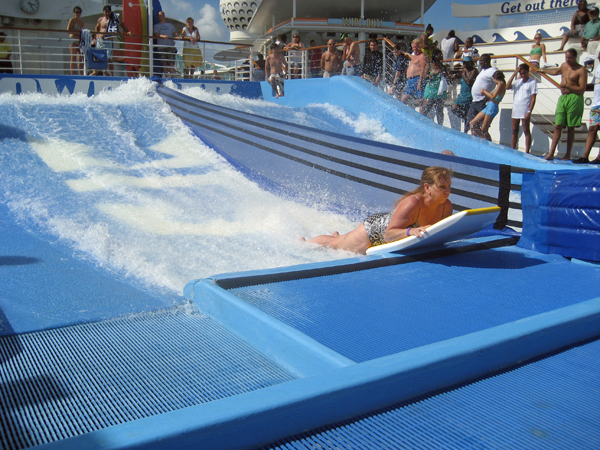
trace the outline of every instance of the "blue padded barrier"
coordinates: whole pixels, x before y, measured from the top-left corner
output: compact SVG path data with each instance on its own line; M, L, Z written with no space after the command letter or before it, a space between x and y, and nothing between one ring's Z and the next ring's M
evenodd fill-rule
M518 245L521 247L545 253L555 253L564 256L600 262L600 172L596 170L581 170L574 177L572 172L563 171L527 173L523 175L522 203L523 207L523 235Z

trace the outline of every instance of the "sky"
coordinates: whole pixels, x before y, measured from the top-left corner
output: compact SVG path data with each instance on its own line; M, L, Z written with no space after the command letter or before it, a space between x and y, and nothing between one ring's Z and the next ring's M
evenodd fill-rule
M219 7L219 0L161 0L161 4L167 16L184 21L188 17L192 17L195 21L195 25L199 28L202 39L229 42L229 32L220 16ZM467 31L476 30L488 27L489 22L487 18L475 19L468 19L452 18L450 23L447 17L452 17L451 8L451 0L438 0L425 15L425 24L431 23L436 31L454 29L458 31ZM477 4L494 3L494 0L483 1L479 0L455 0L455 3L470 4Z

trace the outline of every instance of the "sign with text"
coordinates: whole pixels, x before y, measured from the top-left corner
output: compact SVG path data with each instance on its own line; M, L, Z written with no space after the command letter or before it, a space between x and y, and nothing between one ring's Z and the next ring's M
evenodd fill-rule
M485 17L496 16L554 10L559 9L577 7L579 0L524 0L522 1L511 1L482 5L469 5L452 3L452 12L454 17Z

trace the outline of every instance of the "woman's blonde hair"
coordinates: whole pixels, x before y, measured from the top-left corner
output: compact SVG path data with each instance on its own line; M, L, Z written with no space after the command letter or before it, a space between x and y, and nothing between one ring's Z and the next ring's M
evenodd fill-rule
M454 170L438 166L433 166L425 169L421 176L420 185L416 188L409 192L405 194L399 199L395 202L394 207L398 205L402 200L412 195L419 193L423 194L425 190L424 184L432 185L438 185L443 181L441 180L451 179L453 175L453 171Z

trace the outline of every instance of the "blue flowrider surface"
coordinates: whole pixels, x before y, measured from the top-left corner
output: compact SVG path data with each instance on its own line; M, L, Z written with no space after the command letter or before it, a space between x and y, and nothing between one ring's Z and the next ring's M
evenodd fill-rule
M0 256L0 336L29 332L83 322L91 322L123 315L163 309L184 303L184 298L175 295L159 296L149 294L119 279L117 275L100 268L84 259L75 258L73 251L68 252L58 243L49 243L50 238L41 239L31 232L26 231L23 224L18 223L5 205L0 204Z
M559 256L541 254L513 247L484 250L355 272L235 288L229 291L243 300L302 332L335 351L356 362L361 362L474 332L597 297L600 290L600 267L575 264ZM569 289L558 288L557 280L569 280Z
M397 449L526 449L600 449L600 421L597 416L600 409L600 392L598 388L598 374L600 370L600 340L480 381L375 413L292 437L260 448L261 450L326 449L349 449L370 450L378 448Z

